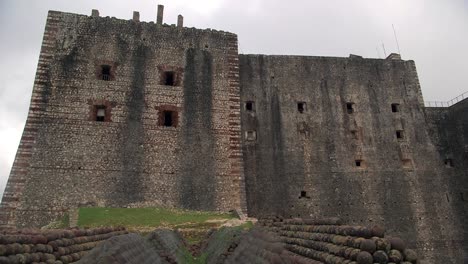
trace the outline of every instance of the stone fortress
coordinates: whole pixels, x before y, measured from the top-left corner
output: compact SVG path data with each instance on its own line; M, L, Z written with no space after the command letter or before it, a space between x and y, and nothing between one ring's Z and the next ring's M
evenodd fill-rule
M238 208L250 216L259 218L277 215L288 217L339 217L349 224L379 224L385 226L388 232L402 237L423 256L437 264L449 260L460 264L468 255L468 99L443 107L425 107L414 62L402 60L397 53L385 59L369 59L354 55L347 58L300 56L247 55L238 53L237 35L222 31L183 27L183 17L179 15L177 25L163 25L163 6L159 6L156 22L141 22L137 11L131 21L99 16L97 9L89 16L53 11L48 14L27 121L1 204L0 224L5 227L40 227L82 206L127 207L162 206L201 210L229 211Z

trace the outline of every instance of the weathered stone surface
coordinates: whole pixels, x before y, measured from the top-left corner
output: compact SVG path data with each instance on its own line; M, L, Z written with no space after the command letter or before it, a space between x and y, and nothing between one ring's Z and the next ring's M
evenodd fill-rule
M97 9L91 16L49 11L27 120L0 209L0 225L9 227L42 226L82 206L111 206L124 207L161 206L224 211L239 209L253 216L307 217L311 215L328 218L340 215L344 221L353 224L381 225L393 231L435 264L449 260L459 264L468 253L466 223L467 218L468 176L468 99L446 108L425 108L414 62L402 60L396 53L385 59L368 59L353 55L348 58L294 56L238 55L237 35L221 31L185 28L180 18L179 27L162 24L162 9L157 23L140 22L137 12L131 21L99 16ZM382 234L378 229L346 229L342 235L357 234L367 239ZM387 252L386 245L381 243L377 248ZM322 225L333 225L327 219Z

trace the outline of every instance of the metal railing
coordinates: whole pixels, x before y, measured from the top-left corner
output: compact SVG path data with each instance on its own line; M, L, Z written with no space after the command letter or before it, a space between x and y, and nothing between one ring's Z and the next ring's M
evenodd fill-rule
M426 107L449 107L467 98L468 98L468 91L450 100L445 102L441 101L426 101L424 102Z

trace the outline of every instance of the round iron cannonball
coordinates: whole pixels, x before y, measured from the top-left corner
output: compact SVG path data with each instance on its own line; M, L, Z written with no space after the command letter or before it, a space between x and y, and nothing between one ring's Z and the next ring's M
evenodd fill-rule
M370 239L366 239L362 241L360 245L360 249L363 251L370 252L368 253L373 254L376 250L376 245L374 241Z
M405 261L409 262L416 263L417 259L418 259L417 254L414 250L408 249L407 249L403 251L404 259Z
M399 250L392 249L389 254L388 257L389 255L389 261L397 263L400 263L403 259L402 255Z
M373 254L374 262L376 263L383 264L387 264L388 262L388 256L384 251L380 250L379 250Z
M385 230L384 227L377 225L376 225L372 227L371 230L373 236L383 238L385 234Z
M369 252L361 251L357 256L357 260L356 260L358 264L373 264L373 257Z
M389 239L390 245L391 243L391 248L399 251L402 252L405 250L406 246L403 240L399 238L395 237L393 237Z
M389 241L383 238L379 238L376 240L376 244L377 250L381 250L387 252L385 253L389 253L391 249L391 246Z

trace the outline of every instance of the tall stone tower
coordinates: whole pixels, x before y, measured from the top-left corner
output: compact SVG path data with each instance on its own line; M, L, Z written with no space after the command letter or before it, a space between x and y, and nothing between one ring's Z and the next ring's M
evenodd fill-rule
M12 226L42 226L73 209L82 206L110 206L114 207L165 206L191 209L228 211L235 209L246 210L240 136L240 98L238 72L237 35L226 32L182 27L182 15L178 19L178 26L163 24L163 6L158 7L157 23L140 22L138 12L134 13L132 21L101 17L96 9L88 16L52 11L48 15L28 117L21 141L2 202L1 224Z

